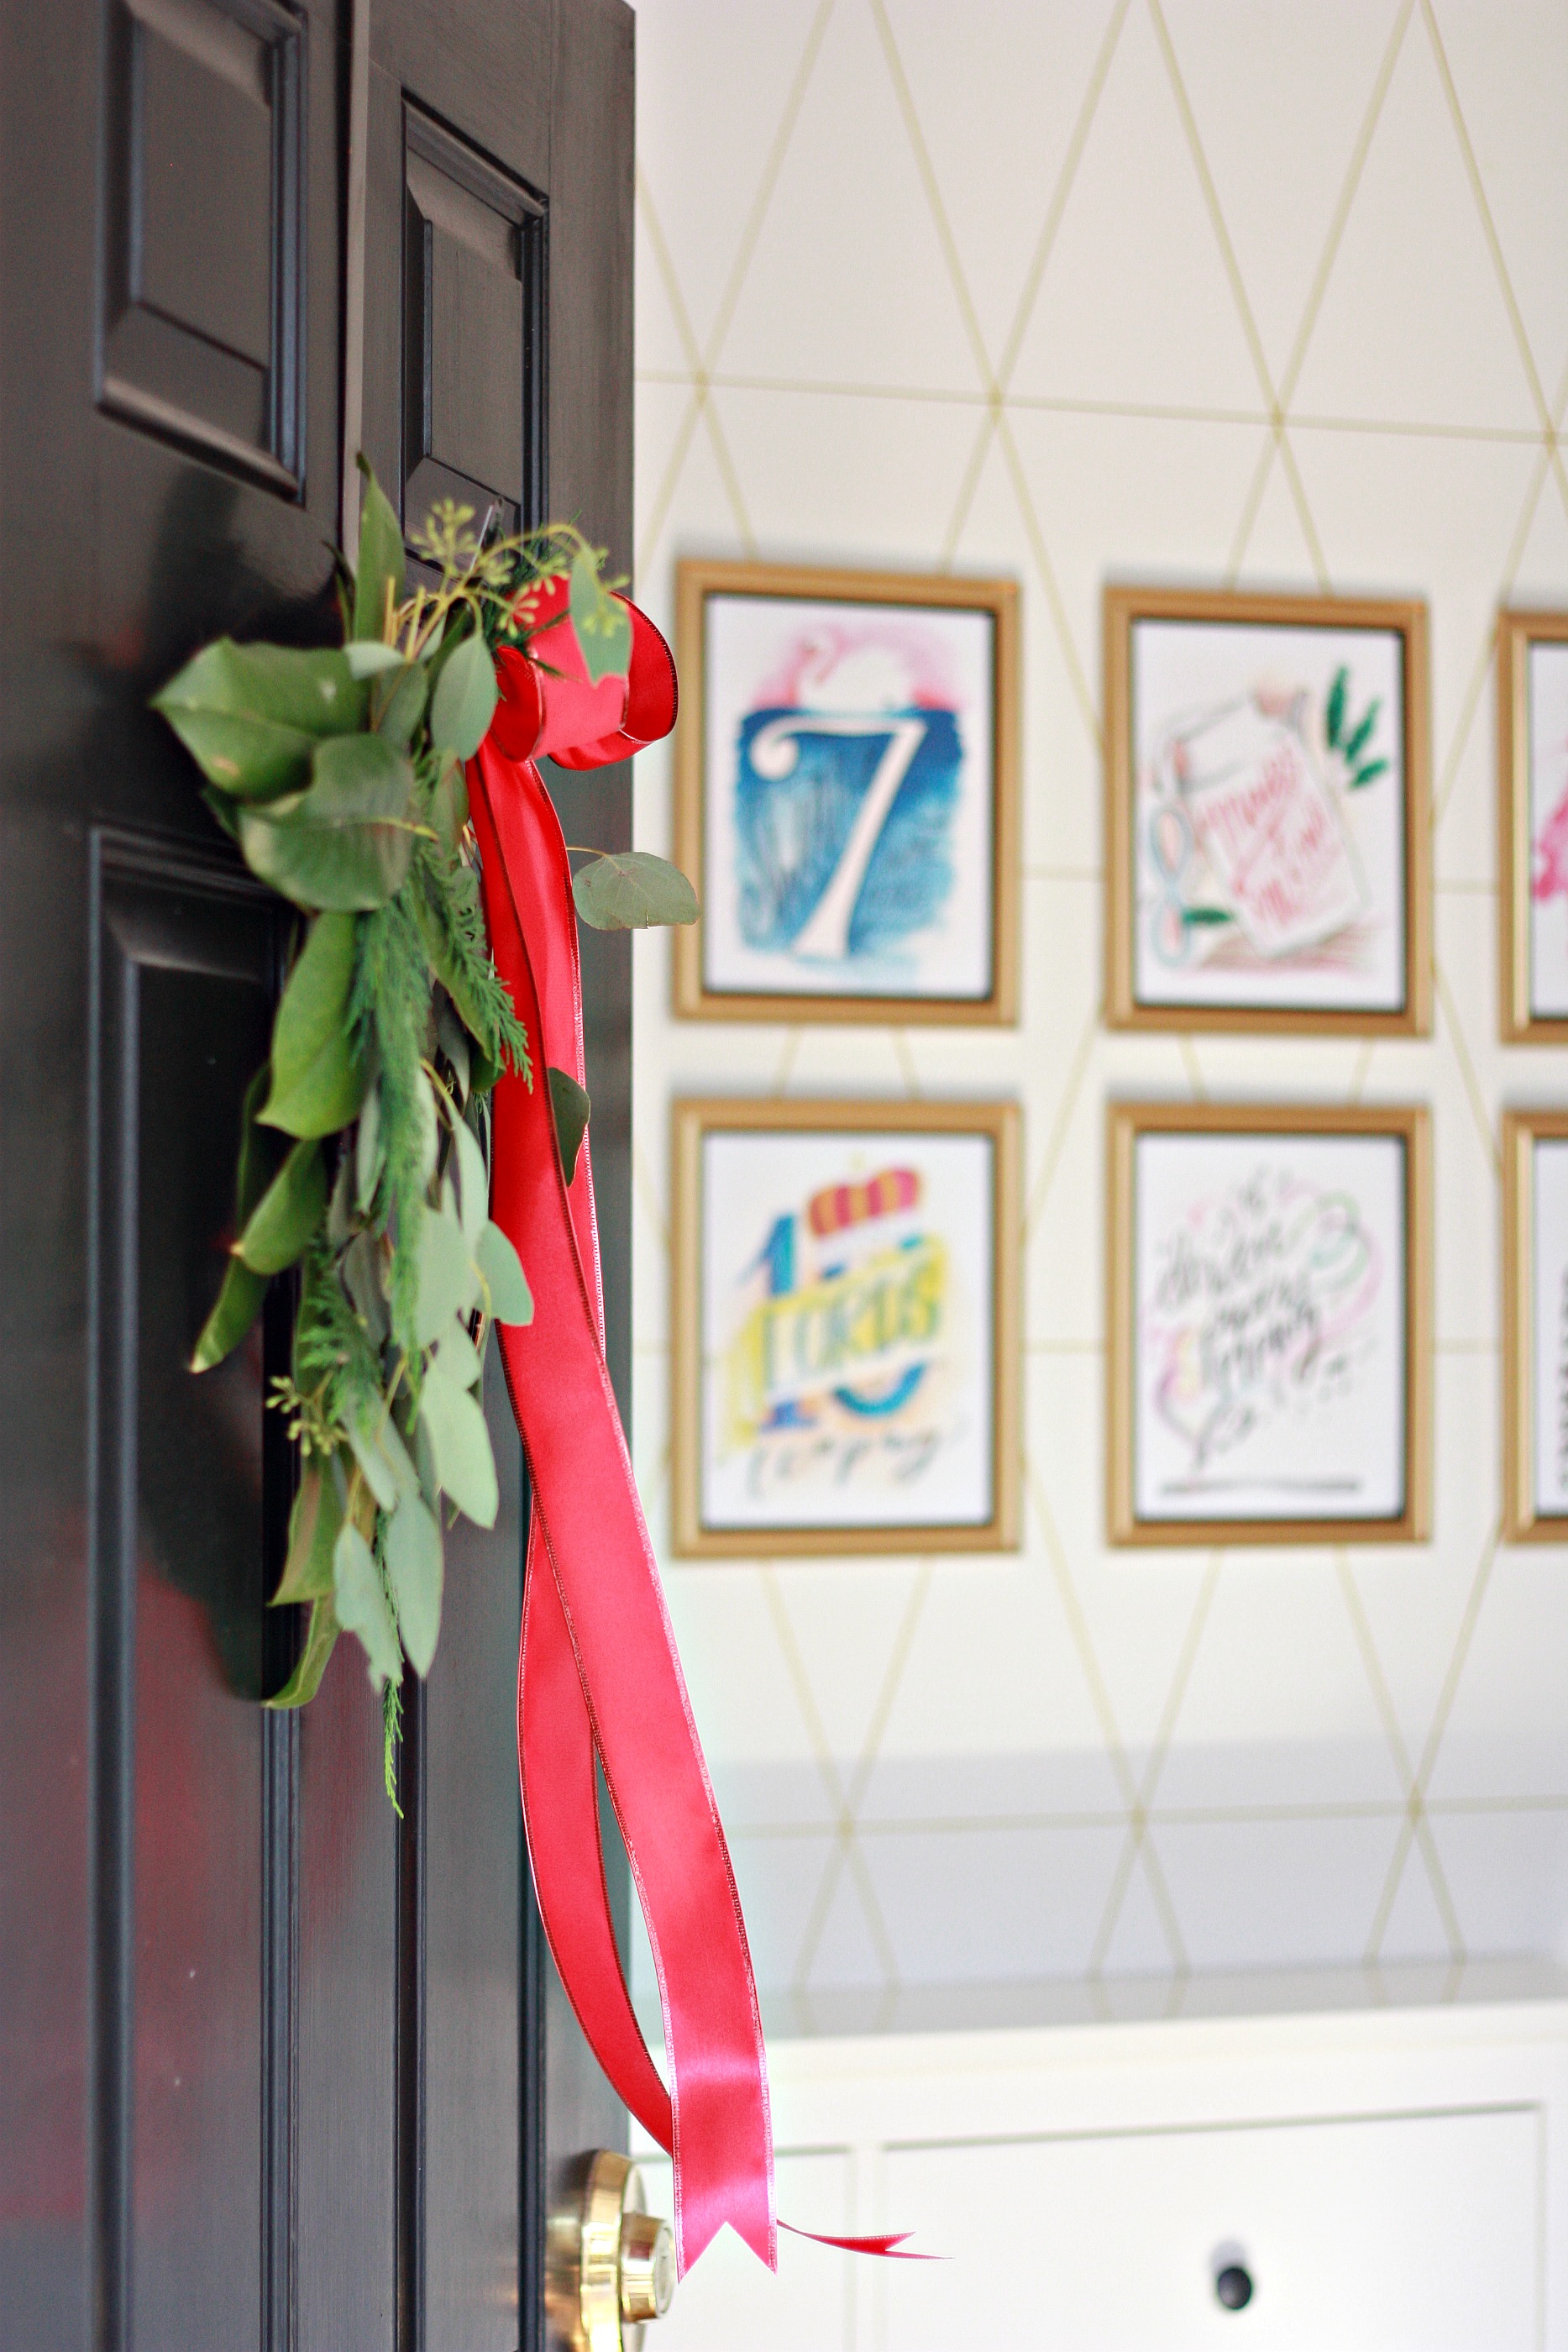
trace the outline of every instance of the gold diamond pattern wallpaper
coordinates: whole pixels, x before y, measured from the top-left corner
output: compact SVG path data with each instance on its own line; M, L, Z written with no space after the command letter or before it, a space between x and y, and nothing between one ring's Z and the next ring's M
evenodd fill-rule
M1493 661L1499 604L1568 604L1568 279L1560 264L1568 199L1568 10L1537 0L977 0L958 10L933 0L643 0L638 10L637 593L670 625L677 558L696 555L1016 577L1023 622L1020 1020L1009 1030L703 1024L673 1016L667 938L635 944L635 1457L775 2029L805 2032L993 2016L1174 2013L1218 2000L1214 1983L1333 1969L1375 1998L1540 1979L1568 1949L1568 1564L1555 1549L1501 1543L1500 1134L1504 1107L1564 1101L1568 1051L1499 1043ZM1022 1543L1016 1554L677 1561L670 1552L670 1103L723 1095L1015 1100L1022 1111ZM1431 648L1434 1024L1423 1039L1109 1033L1103 1024L1100 599L1111 580L1427 599ZM1112 1550L1103 1524L1105 1104L1116 1097L1429 1106L1435 1235L1432 1539L1411 1547ZM663 746L637 762L637 842L669 854L673 761Z

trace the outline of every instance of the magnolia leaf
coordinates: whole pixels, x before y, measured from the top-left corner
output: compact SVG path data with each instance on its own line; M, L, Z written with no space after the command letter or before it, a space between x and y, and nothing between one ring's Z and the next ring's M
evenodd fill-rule
M461 1511L481 1527L493 1528L498 1509L498 1486L488 1432L481 1408L459 1383L444 1371L438 1355L430 1361L421 1394L420 1418L429 1433L439 1484Z
M260 1309L268 1280L231 1255L216 1300L202 1329L189 1364L193 1372L204 1371L223 1360L244 1339ZM277 1172L284 1154L279 1137L256 1129L256 1114L267 1087L269 1069L265 1065L251 1080L242 1105L240 1146L236 1163L235 1225L242 1231Z
M462 1232L470 1253L476 1251L488 1218L489 1181L484 1153L471 1129L460 1118L453 1124L459 1183L459 1195Z
M573 875L573 896L579 916L592 928L605 930L690 923L697 919L700 909L695 888L677 866L650 853L632 850L601 854Z
M355 1154L356 1193L359 1207L363 1212L369 1212L384 1160L381 1136L379 1085L371 1084L360 1111L356 1135Z
M598 562L589 551L580 548L572 560L570 585L570 616L592 684L611 675L626 676L629 670L632 646L631 619L624 603L606 591L600 579Z
M496 708L498 691L493 661L481 631L476 628L456 645L443 662L432 701L430 727L432 740L437 751L452 753L462 761L473 757L486 734Z
M532 1322L534 1311L532 1297L516 1248L498 1224L487 1222L476 1247L476 1259L489 1291L489 1314L496 1322L510 1325L527 1325Z
M153 705L173 727L211 782L225 793L249 802L265 802L304 786L315 742L324 737L354 731L363 723L367 689L356 681L341 651L306 651L267 645L238 646L225 636L204 648L153 698Z
M249 1332L263 1305L268 1279L232 1256L228 1260L218 1297L201 1331L190 1360L189 1370L198 1373L211 1369L225 1360Z
M287 1709L304 1706L316 1695L326 1665L336 1644L340 1629L332 1595L329 1592L313 1602L304 1649L292 1675L280 1691L263 1704L274 1709Z
M387 671L403 667L406 657L398 647L381 642L366 640L351 640L343 647L343 655L351 674L356 679L367 680Z
M445 1373L465 1390L473 1391L481 1377L483 1363L465 1324L461 1319L455 1319L447 1325L437 1341L440 1360Z
M347 1008L355 960L356 927L352 914L323 913L311 925L306 944L292 971L275 1020L272 1047L272 1089L259 1119L299 1138L336 1133L357 1115L365 1092L365 1072L355 1061L350 1046Z
M552 1112L563 1171L568 1185L573 1181L581 1143L591 1115L591 1097L571 1076L552 1066L548 1071Z
M366 1651L371 1682L379 1691L385 1682L401 1683L402 1663L397 1634L374 1556L359 1528L349 1519L340 1529L334 1549L334 1600L340 1626L357 1634Z
M325 1470L310 1467L304 1471L290 1515L287 1556L271 1606L319 1599L330 1594L333 1589L333 1554L343 1516L342 1502L336 1476L329 1466Z
M447 756L432 796L429 815L441 846L449 859L456 856L463 833L469 821L469 803L463 764L454 756Z
M354 599L352 634L355 638L381 640L386 636L389 602L394 606L402 598L404 581L404 546L401 524L380 486L368 461L361 452L357 460L363 480L361 505L359 551Z
M256 1275L270 1276L294 1264L303 1253L326 1208L327 1181L318 1141L303 1140L295 1145L244 1225L233 1254Z
M423 710L428 691L428 680L423 666L417 663L407 664L396 683L389 682L390 689L374 722L377 732L401 751L407 751Z
M427 1209L420 1229L418 1292L414 1321L414 1336L421 1347L431 1345L455 1316L472 1307L479 1284L461 1227L446 1209Z
M315 751L310 789L259 810L240 812L239 836L247 863L261 878L305 908L346 912L376 908L395 894L408 874L413 837L409 814L413 777L410 761L382 737L364 733L328 740Z
M414 1669L422 1679L428 1675L436 1649L440 1625L444 1567L441 1528L416 1488L403 1494L386 1528L384 1541L385 1560L402 1643Z

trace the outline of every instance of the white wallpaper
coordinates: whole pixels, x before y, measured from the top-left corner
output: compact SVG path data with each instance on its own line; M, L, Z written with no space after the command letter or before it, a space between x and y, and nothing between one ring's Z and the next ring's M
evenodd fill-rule
M692 1024L671 1017L667 942L636 944L635 1457L772 2013L796 2027L919 2019L945 1988L1049 1987L1083 2012L1206 2000L1204 1972L1422 1966L1450 1991L1482 1958L1568 1958L1568 1563L1555 1549L1500 1549L1498 1119L1501 1105L1568 1098L1568 1055L1498 1045L1491 629L1498 600L1568 603L1568 476L1556 439L1568 401L1568 9L1558 0L643 0L639 7L638 593L669 624L675 557L698 551L1015 574L1025 606L1023 962L1019 1025L999 1032ZM668 1560L668 1101L680 1092L1014 1097L1026 1133L1025 1542L1015 1557L681 1564ZM1427 595L1433 656L1437 1023L1422 1043L1109 1035L1100 1023L1099 590L1115 577ZM1103 1119L1113 1093L1428 1102L1434 1119L1437 1243L1435 1539L1421 1549L1112 1553L1103 1532ZM669 852L671 760L662 748L638 762L637 839Z

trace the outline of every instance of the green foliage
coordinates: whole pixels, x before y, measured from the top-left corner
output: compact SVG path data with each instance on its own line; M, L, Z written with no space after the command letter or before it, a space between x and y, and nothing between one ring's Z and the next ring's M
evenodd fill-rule
M470 509L443 501L414 541L428 574L406 594L403 533L364 461L358 558L338 571L347 644L321 652L220 641L197 654L154 701L201 767L206 801L255 871L307 917L275 1020L269 1059L246 1095L236 1173L234 1245L223 1284L192 1357L197 1371L221 1361L253 1326L273 1274L299 1269L290 1372L271 1385L301 1464L277 1605L309 1605L299 1662L270 1706L301 1706L315 1694L341 1630L356 1635L382 1704L387 1790L394 1806L403 1661L425 1675L438 1646L444 1585L443 1506L488 1528L498 1513L499 1482L481 1398L489 1329L531 1322L535 1304L514 1245L489 1216L488 1089L508 1066L532 1087L534 1053L488 951L463 764L483 741L497 706L496 647L515 646L549 671L549 629L573 632L593 680L625 673L631 621L597 551L571 526L480 539ZM663 860L626 852L588 866L573 886L582 919L606 928L695 918L690 885ZM548 1076L562 1162L570 1177L590 1110L586 1093L565 1073ZM540 590L570 575L568 611L542 623Z
M573 1181L578 1157L591 1114L590 1095L568 1074L553 1066L547 1071L557 1139L564 1175L568 1185Z
M682 925L696 920L700 910L696 895L688 878L676 866L651 853L630 850L595 856L590 864L579 869L573 878L574 901L580 918L594 929L606 929Z

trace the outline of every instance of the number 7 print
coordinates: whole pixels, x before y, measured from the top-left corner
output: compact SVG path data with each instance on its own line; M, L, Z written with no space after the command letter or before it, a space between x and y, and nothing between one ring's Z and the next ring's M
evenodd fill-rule
M810 918L793 942L794 952L800 957L837 961L848 955L850 926L865 877L903 781L928 730L925 720L872 713L862 717L792 712L758 730L749 753L756 772L771 782L788 779L796 767L801 733L861 738L885 735L888 741L851 827L839 862Z

